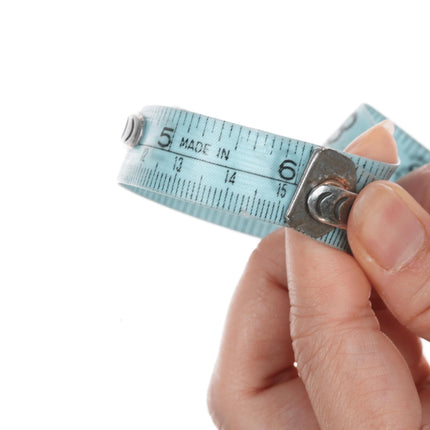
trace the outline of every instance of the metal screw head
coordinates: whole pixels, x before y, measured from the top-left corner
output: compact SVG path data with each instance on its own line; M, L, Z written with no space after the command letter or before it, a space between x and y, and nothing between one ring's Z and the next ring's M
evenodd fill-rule
M336 181L326 181L328 182L318 185L312 190L308 196L307 202L309 211L312 217L319 222L346 230L349 213L354 202L358 194L343 188L341 184Z
M135 147L138 143L142 135L144 123L144 117L139 113L137 114L133 114L128 117L122 136L122 142L130 147Z

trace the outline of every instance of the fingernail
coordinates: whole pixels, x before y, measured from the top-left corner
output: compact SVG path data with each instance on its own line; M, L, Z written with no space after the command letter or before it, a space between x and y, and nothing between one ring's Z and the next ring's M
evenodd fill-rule
M395 126L393 122L392 121L387 119L387 120L382 121L380 124L382 126L392 135L393 135L395 130Z
M345 150L347 152L385 162L390 163L395 163L397 160L397 148L395 140L393 136L394 128L394 124L389 120L384 120L366 131L355 139Z
M390 271L398 271L411 262L422 249L426 238L426 233L421 223L405 201L395 189L396 185L390 185L383 183L374 183L358 197L353 207L351 220L358 235L358 240L364 248L366 253L381 267Z

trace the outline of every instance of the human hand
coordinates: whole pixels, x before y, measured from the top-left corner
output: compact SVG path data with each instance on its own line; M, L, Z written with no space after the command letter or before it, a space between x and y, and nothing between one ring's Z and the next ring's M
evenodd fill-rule
M430 188L430 166L425 166L403 178L398 185L382 181L372 183L362 191L353 206L348 223L348 238L354 257L324 245L289 229L279 229L262 240L252 254L231 302L219 355L208 393L209 408L216 426L225 429L323 429L338 430L371 429L410 430L430 428L430 404L429 367L423 355L419 337L430 340ZM386 162L395 162L397 158L396 144L390 132L390 123L384 121L358 137L348 148L349 152Z

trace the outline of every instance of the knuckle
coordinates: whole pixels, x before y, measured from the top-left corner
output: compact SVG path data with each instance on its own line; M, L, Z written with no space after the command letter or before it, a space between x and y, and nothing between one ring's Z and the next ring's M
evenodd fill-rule
M292 307L291 329L292 343L298 370L300 377L306 379L316 370L321 371L321 369L329 368L331 363L340 356L350 355L347 349L348 339L355 339L358 343L358 339L364 339L371 332L380 328L375 316L366 308L353 315L333 317L328 318L325 314L318 315L314 313L312 317L307 316L297 317L297 310ZM300 310L301 315L306 311Z
M335 337L327 333L322 324L318 323L319 317L310 321L303 321L303 319L297 319L293 317L292 320L291 330L292 344L299 374L302 379L307 380L308 378L316 368L321 366L328 361L328 357L330 353L336 353L337 348L334 343Z
M293 347L297 364L297 369L299 377L305 381L308 381L310 377L318 367L320 369L324 367L324 364L328 362L328 357L330 353L330 349L336 351L336 349L330 340L313 342L312 346L311 348L303 347L301 343L302 339L297 339L293 341Z

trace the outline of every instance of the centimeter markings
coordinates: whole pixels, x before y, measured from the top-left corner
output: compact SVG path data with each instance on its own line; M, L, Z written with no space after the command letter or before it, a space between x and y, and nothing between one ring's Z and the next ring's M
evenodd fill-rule
M146 107L142 112L145 121L143 135L138 145L129 151L119 178L121 184L127 188L153 200L198 217L241 231L261 237L282 225L286 225L285 214L316 145L280 136L180 109L157 106ZM395 166L377 162L364 158L351 156L356 166L358 192L368 183L378 178L395 180L405 174L430 161L430 152L397 125L394 135L398 144L401 166L393 176ZM375 122L386 118L370 106L361 105L325 144L341 151L351 139ZM343 250L348 250L347 236L344 231L333 229L318 240Z
M148 119L149 137L141 141L139 146L141 165L138 169L137 182L146 189L198 204L238 214L249 215L276 224L285 225L284 215L290 199L308 162L313 146L290 138L284 138L268 133L187 111L162 107L155 107L142 114ZM357 166L358 184L366 184L370 178L384 176L386 166L372 163L365 159L358 159ZM334 232L324 240L330 242L345 239ZM400 140L410 138L407 134L400 133Z
M222 188L211 185L203 184L205 176L201 175L198 182L185 178L178 178L177 173L173 175L158 170L158 165L152 168L144 167L140 173L142 187L154 191L170 195L173 197L186 200L239 214L245 214L270 221L276 224L284 225L284 216L287 206L281 199L273 200L264 199L258 196L258 188L249 194L232 191L230 187Z
M141 146L163 151L173 155L177 155L181 157L184 157L206 163L211 164L211 165L233 170L244 173L272 180L283 183L297 185L295 182L281 178L276 178L259 174L255 172L236 168L236 167L218 163L212 162L208 160L197 157L191 156L187 154L181 152L177 152L163 148L158 147L154 145L146 144L141 144Z
M238 214L249 215L280 225L285 225L284 215L287 207L285 198L288 186L297 187L297 167L308 162L304 158L304 146L301 142L290 139L284 148L284 138L278 139L280 145L276 145L277 136L272 136L268 145L269 134L250 128L245 134L241 126L190 112L158 107L152 111L154 118L150 126L156 125L157 131L151 130L157 138L140 142L141 162L145 167L141 166L138 182L146 189L223 210ZM276 156L282 160L278 168L279 177L269 176L251 169L243 169L236 167L229 161L235 155L240 157L240 152L255 150L264 151L260 156L269 157L277 150ZM183 169L184 159L208 165L209 169L225 170L225 183L214 186L212 181L205 174L201 174L197 182L192 178L193 174L187 174L187 169ZM170 158L174 173L158 170L158 163L154 164L149 155L152 151L160 152ZM256 178L250 186L253 190L249 192L237 191L234 188L237 172ZM271 186L273 197L267 196L267 190L262 190L254 184L261 184L266 180L275 181L278 185ZM162 162L163 168L166 169L168 163ZM202 173L208 169L201 168Z

